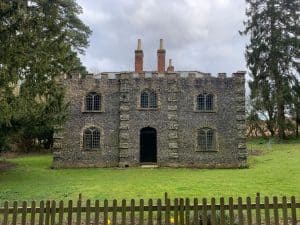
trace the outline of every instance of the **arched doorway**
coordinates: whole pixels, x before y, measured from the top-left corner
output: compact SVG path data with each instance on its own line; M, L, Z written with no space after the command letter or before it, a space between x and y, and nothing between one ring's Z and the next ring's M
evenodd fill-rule
M146 127L140 130L140 161L141 163L148 162L152 162L150 163L157 162L157 133L155 129L150 127Z

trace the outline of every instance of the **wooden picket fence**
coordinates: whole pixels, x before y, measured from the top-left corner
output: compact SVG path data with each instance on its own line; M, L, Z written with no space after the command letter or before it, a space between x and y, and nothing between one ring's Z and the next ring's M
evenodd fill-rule
M72 200L68 200L67 205L62 201L40 201L38 206L34 200L29 206L25 200L20 207L16 201L11 204L6 201L0 209L0 225L18 224L25 225L61 225L65 224L72 225L80 225L84 224L89 225L114 225L118 224L161 225L190 225L251 225L255 224L276 225L299 225L300 221L297 221L297 214L299 214L300 204L293 195L291 198L283 197L278 202L278 197L269 198L265 196L262 202L259 195L255 196L255 201L251 203L251 198L247 197L244 202L240 196L236 202L231 196L225 204L225 198L220 198L217 203L215 198L211 198L209 203L205 197L199 201L197 197L192 200L180 198L170 199L165 193L165 200L158 199L154 202L151 198L146 202L142 199L137 202L133 199L128 202L124 199L121 202L104 200L103 203L96 199L93 205L91 200L86 200L84 206L81 198L74 204Z

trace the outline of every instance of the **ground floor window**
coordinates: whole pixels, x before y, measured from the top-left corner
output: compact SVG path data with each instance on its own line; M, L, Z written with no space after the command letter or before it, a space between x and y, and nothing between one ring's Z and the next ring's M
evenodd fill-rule
M90 127L90 128L85 129L83 135L83 146L85 150L99 149L100 147L100 133L99 129L94 127Z
M209 128L203 128L198 130L198 149L202 151L208 151L215 150L215 131L213 129Z

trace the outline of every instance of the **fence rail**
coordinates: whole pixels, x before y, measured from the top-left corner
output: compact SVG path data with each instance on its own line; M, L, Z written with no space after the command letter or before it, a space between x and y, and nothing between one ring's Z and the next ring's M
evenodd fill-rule
M84 205L81 199L77 201L68 200L67 205L62 201L40 201L38 206L34 200L29 204L25 200L20 207L16 201L11 205L8 201L4 202L4 206L0 208L0 225L15 225L19 224L24 225L62 225L66 224L71 225L80 225L83 223L87 225L114 225L119 224L123 225L127 224L154 225L170 224L179 225L245 225L261 224L270 225L295 225L300 224L296 217L300 212L300 203L296 201L294 196L289 198L285 197L280 198L281 202L278 201L279 197L264 197L262 203L259 195L256 196L255 200L252 204L250 196L243 200L240 196L235 203L231 196L225 204L225 198L220 198L218 205L215 198L211 198L209 202L206 198L200 200L195 197L192 201L188 198L179 198L171 199L165 194L165 200L158 199L154 202L151 198L147 201L142 199L137 202L133 199L128 202L124 199L120 202L113 200L110 204L107 199L102 202L98 200L94 201L86 200Z

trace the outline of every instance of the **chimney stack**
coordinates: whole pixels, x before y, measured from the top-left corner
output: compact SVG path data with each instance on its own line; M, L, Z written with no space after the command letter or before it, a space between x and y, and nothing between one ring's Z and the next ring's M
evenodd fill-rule
M135 72L138 73L142 73L143 71L143 52L141 44L141 39L138 39L138 45L136 50L135 51Z
M160 47L157 51L157 69L158 73L164 73L165 71L165 58L166 52L164 48L163 50L163 39L160 39Z
M169 59L169 65L167 69L167 72L174 72L174 66L172 64L172 59Z

